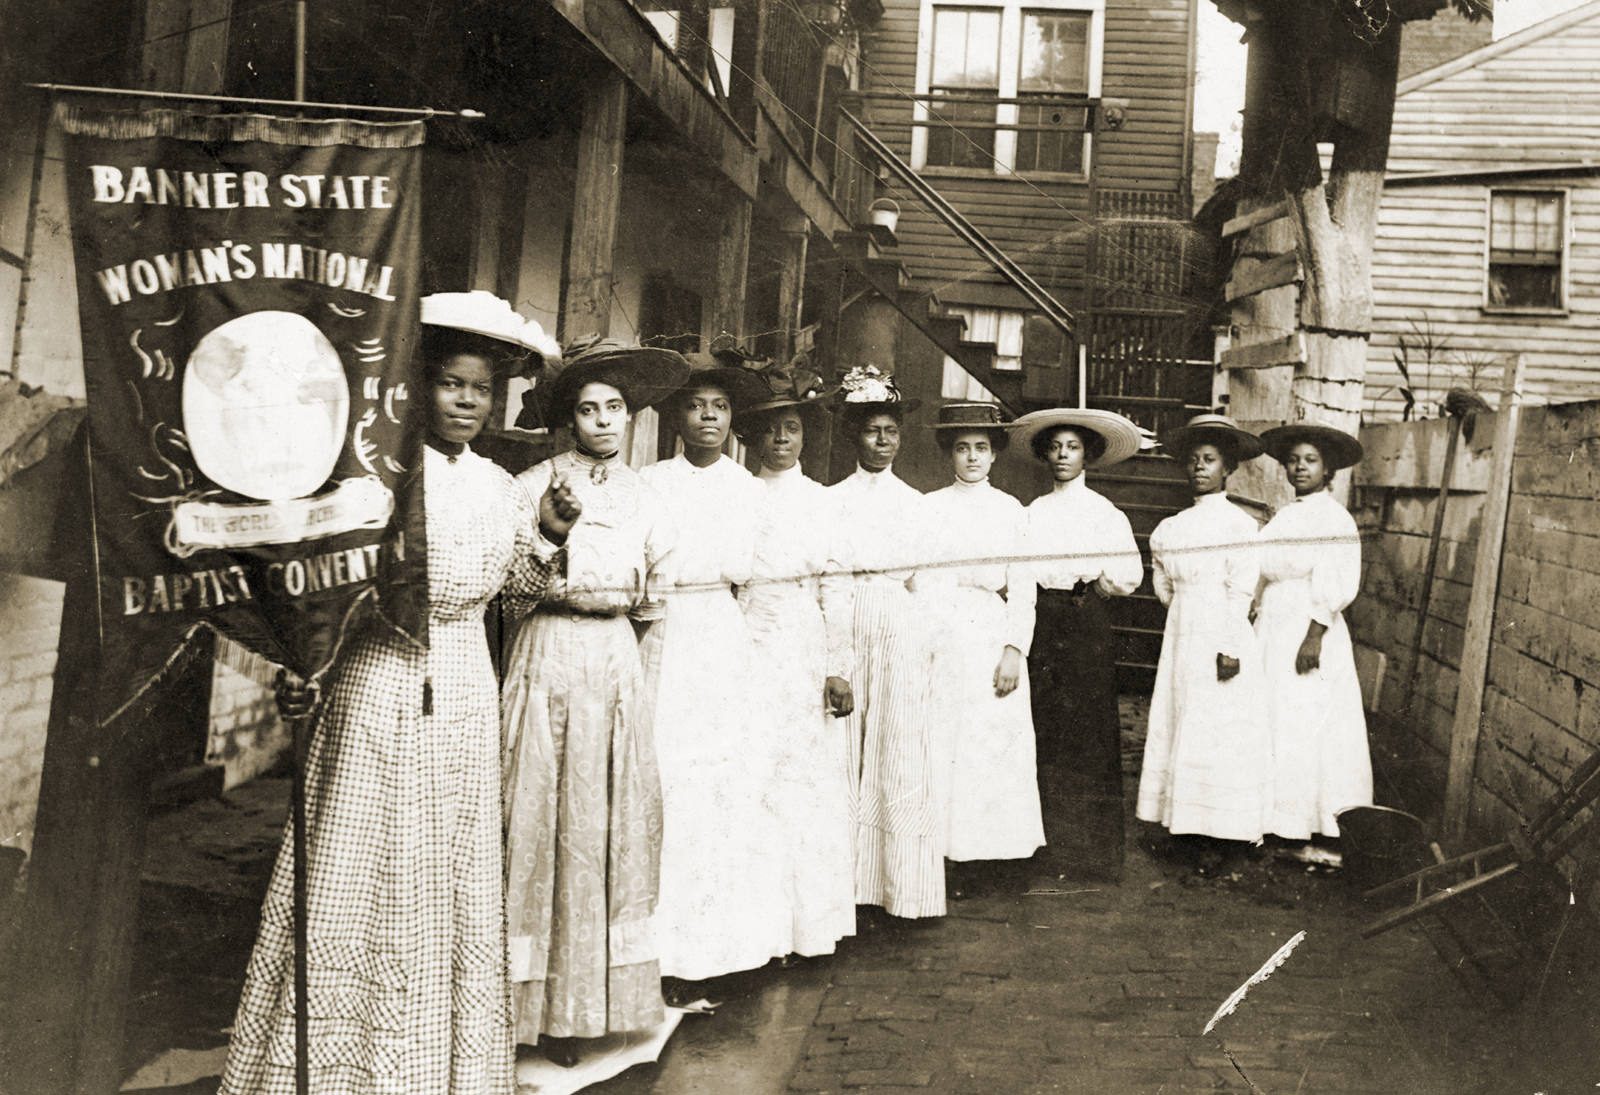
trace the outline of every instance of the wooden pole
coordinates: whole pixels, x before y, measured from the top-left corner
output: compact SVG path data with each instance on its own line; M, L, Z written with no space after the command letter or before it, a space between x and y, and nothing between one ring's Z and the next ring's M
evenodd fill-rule
M590 335L609 335L614 252L620 201L628 95L627 86L619 72L610 71L587 84L583 97L583 113L578 140L574 197L564 283L564 296L560 337L567 341Z
M1403 700L1401 707L1402 717L1410 718L1415 692L1415 685L1425 633L1427 616L1431 606L1431 597L1459 440L1463 427L1463 419L1453 415L1450 419L1444 462L1436 504L1434 523L1420 592L1417 619L1411 646Z
M1513 459L1523 387L1524 361L1520 353L1505 372L1497 417L1488 495L1482 512L1457 690L1444 811L1444 832L1447 839L1458 844L1466 832L1481 719L1512 474Z

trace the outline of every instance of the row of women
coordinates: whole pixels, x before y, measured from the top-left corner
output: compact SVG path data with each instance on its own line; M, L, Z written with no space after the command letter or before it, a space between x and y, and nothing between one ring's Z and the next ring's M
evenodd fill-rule
M1025 860L1042 845L1041 783L1070 821L1064 865L1097 878L1121 874L1123 804L1114 650L1105 599L1139 587L1144 571L1127 517L1083 483L1084 467L1107 467L1138 452L1141 434L1128 420L1100 411L1043 410L1005 426L990 404L948 405L934 429L951 461L953 484L925 496L893 474L902 426L914 406L875 368L852 369L836 393L807 370L596 341L568 349L564 369L536 389L546 422L570 426L577 446L512 478L466 446L488 421L497 375L538 343L505 303L476 292L428 297L423 305L430 645L419 653L375 624L352 641L327 682L306 768L310 1081L315 1093L510 1093L516 1044L571 1065L585 1039L659 1025L668 991L788 956L826 954L855 929L858 904L908 919L945 913L946 861ZM1197 422L1178 439L1198 501L1153 534L1155 592L1171 604L1137 814L1173 830L1238 839L1334 832L1328 808L1354 804L1361 789L1339 775L1366 759L1364 729L1340 722L1349 649L1338 613L1353 595L1345 540L1327 535L1343 511L1321 488L1350 451L1313 432L1277 438L1299 494L1281 549L1259 551L1255 523L1220 493L1228 469L1256 451L1232 424ZM287 841L272 877L232 1036L223 1093L294 1091L292 858ZM987 482L996 454L1017 438L1051 469L1055 489L1026 508ZM798 459L835 413L859 460L856 472L830 489L805 476ZM680 454L635 472L621 456L632 416L654 405L682 442ZM481 621L499 594L514 633L499 686ZM732 429L760 459L756 476L723 453ZM1276 643L1294 626L1303 631L1286 674ZM1260 554L1259 640L1248 638ZM1282 719L1299 737L1274 742L1268 729Z

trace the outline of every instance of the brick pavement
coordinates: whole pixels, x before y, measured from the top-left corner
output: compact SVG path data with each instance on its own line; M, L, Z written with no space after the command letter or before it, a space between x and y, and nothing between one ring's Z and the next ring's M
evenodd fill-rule
M1223 1047L1263 1093L1489 1092L1506 1039L1492 1012L1476 1007L1419 933L1400 931L1366 942L1353 931L1362 916L1336 876L1311 876L1290 863L1251 868L1276 874L1274 892L1227 882L1184 885L1192 877L1141 850L1131 851L1128 877L1116 886L1038 878L1035 888L1064 892L978 898L956 903L944 922L880 927L852 943L837 965L789 1086L792 1092L868 1095L1041 1095L1046 1092L1134 1093L1250 1090ZM1222 1042L1200 1033L1218 1004L1296 931L1304 929L1308 937L1283 967L1219 1026Z

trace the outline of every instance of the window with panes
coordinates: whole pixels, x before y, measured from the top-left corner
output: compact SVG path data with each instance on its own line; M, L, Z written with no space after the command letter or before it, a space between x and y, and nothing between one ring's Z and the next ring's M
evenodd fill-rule
M932 166L992 168L995 154L995 104L991 100L999 95L1001 9L936 7L933 14L933 44L929 91L936 99L930 106L926 163ZM941 104L936 98L951 100Z
M1547 311L1564 309L1565 195L1559 191L1492 190L1490 197L1486 303L1491 309Z

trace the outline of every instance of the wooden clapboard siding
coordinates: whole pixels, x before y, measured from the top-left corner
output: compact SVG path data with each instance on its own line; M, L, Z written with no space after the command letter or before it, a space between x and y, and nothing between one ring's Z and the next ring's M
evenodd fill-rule
M1373 261L1375 308L1366 387L1368 418L1397 418L1404 404L1397 391L1400 379L1393 360L1403 337L1414 346L1424 330L1445 347L1435 360L1430 379L1415 347L1408 355L1421 412L1437 415L1437 403L1451 387L1473 385L1493 403L1501 365L1517 353L1525 354L1527 389L1532 401L1557 402L1600 397L1600 233L1600 178L1565 179L1570 201L1566 316L1505 315L1483 311L1488 186L1463 184L1389 189L1383 199ZM1474 385L1469 364L1485 365Z
M1098 187L1176 191L1184 182L1190 15L1190 0L1107 0L1101 94L1129 102L1124 129L1096 135L1091 161ZM1090 185L1085 181L1033 177L1022 179L989 173L928 169L924 177L987 236L1070 307L1081 307L1093 215ZM1004 280L914 198L889 191L901 205L898 254L920 287L938 291L948 301L991 299ZM921 0L885 0L883 17L865 39L861 86L872 93L916 91L917 37ZM910 160L912 103L872 100L865 105L873 128L898 155Z
M1391 174L1600 161L1600 128L1592 123L1600 114L1600 4L1593 3L1403 82L1398 94L1388 169Z
M1577 172L1562 176L1540 175L1538 171L1600 160L1600 0L1593 2L1400 83L1389 162L1390 184L1383 197L1373 261L1374 331L1369 350L1366 396L1368 418L1396 418L1402 408L1394 359L1402 337L1414 343L1424 324L1446 348L1429 382L1421 373L1426 367L1413 360L1413 380L1422 412L1432 415L1448 388L1470 382L1468 362L1491 363L1475 385L1493 402L1498 382L1497 364L1523 352L1529 395L1537 402L1600 398L1600 234L1600 179ZM1483 310L1489 187L1520 187L1568 191L1567 316L1505 315ZM1492 179L1446 178L1431 186L1402 182L1398 175L1459 172L1502 171Z

